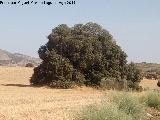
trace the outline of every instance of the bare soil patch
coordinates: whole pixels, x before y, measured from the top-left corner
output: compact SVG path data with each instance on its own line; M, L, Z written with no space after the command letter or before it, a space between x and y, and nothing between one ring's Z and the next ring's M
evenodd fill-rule
M101 100L102 93L101 91L90 88L82 87L83 88L69 89L52 89L44 87L34 87L30 86L29 81L30 78L33 72L33 68L13 67L0 67L0 120L64 120L71 119L74 112L75 112L84 106Z

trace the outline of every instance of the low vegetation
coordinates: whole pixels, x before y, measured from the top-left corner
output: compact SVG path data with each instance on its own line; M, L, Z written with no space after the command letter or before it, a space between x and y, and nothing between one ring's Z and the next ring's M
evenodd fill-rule
M76 119L81 120L146 120L147 118L147 112L145 111L145 107L146 108L144 104L140 103L138 97L137 97L130 93L122 92L121 93L117 92L110 92L113 94L107 100L103 101L99 104L94 104L87 107L82 110L76 117Z
M131 120L132 118L132 117L128 115L123 111L119 110L117 105L108 103L104 104L98 105L93 105L89 106L85 109L84 109L81 114L74 119L78 120Z
M147 94L143 96L140 97L140 101L144 103L149 107L152 107L156 109L160 110L160 92L158 91L150 91L148 92L147 93Z
M160 80L158 80L157 85L159 88L160 86Z
M75 119L80 120L145 120L149 119L154 120L158 120L160 119L160 115L159 112L153 114L152 111L155 111L157 110L160 111L160 95L159 91L146 91L145 94L141 94L139 97L137 94L130 92L126 92L110 91L109 95L106 96L104 100L103 98L102 101L100 104L93 104L85 107L76 115ZM150 114L147 110L149 108L153 108Z
M34 65L32 63L28 63L24 66L27 67L34 67Z

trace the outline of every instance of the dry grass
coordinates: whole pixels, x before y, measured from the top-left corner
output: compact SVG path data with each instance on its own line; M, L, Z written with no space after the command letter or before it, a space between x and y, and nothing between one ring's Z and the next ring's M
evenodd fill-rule
M86 88L68 89L67 90L63 89L51 89L43 87L39 88L35 88L30 86L29 83L29 79L33 73L33 69L31 68L9 67L0 67L0 120L64 120L71 119L72 117L72 113L80 108L85 105L100 101L102 94L102 92L90 88Z
M140 84L143 88L152 89L156 89L160 90L160 87L157 86L157 82L159 81L155 80L143 79Z

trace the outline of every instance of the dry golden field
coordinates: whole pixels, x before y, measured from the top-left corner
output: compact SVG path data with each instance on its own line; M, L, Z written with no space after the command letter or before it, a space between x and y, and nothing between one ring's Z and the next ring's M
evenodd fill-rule
M103 92L99 90L96 90L91 88L87 88L83 87L84 88L68 89L52 89L44 87L36 88L38 87L33 87L29 85L29 79L31 76L33 72L33 68L11 67L0 67L0 120L68 120L72 119L72 117L75 112L80 110L83 106L91 104L97 102L99 102L103 96ZM149 87L154 89L157 88L156 83L158 81L143 80L141 84L144 87Z
M143 88L150 89L156 89L160 90L160 87L157 86L157 82L159 81L155 80L143 79L140 84Z
M31 76L33 72L32 68L10 67L0 67L0 120L65 120L70 119L72 118L72 114L87 104L90 104L99 101L102 95L100 91L89 88L65 89L51 89L43 87L38 88L32 87L29 84L29 79Z

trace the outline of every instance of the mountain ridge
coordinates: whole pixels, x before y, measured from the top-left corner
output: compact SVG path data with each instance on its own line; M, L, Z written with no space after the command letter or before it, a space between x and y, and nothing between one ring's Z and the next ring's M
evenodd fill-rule
M39 58L32 57L28 55L26 55L19 53L12 53L5 50L0 49L0 65L3 66L26 66L27 63L31 63L35 66L37 66L41 63L41 59Z

